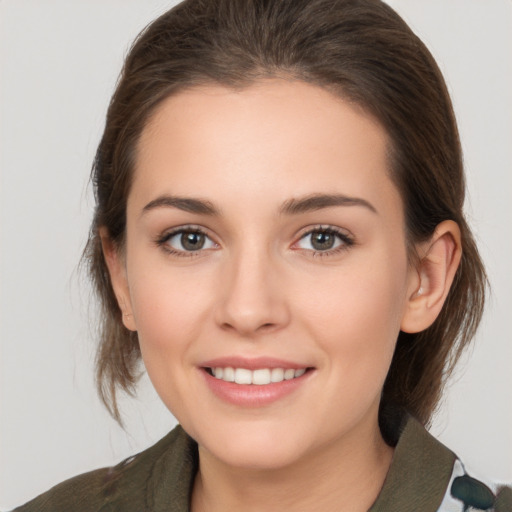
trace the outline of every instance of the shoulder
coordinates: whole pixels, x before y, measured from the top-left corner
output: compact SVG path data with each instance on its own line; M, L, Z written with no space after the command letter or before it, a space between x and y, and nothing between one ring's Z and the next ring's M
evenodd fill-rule
M158 510L155 503L163 489L166 493L165 499L178 497L178 501L188 501L188 496L197 465L197 450L195 444L179 425L165 437L153 446L113 467L100 469L72 478L59 484L21 507L16 508L14 512L61 512L73 510L84 512L94 512L116 510L127 512L145 510ZM160 485L164 474L166 482L164 486Z
M77 476L59 484L22 506L16 508L14 512L55 512L78 509L85 512L101 510L101 507L104 502L104 496L108 486L109 475L116 468L104 468Z
M419 512L427 511L448 512L483 511L512 512L512 491L509 487L498 489L492 488L467 473L462 463L454 453L428 433L421 423L409 416L404 415L398 420L388 423L386 437L396 446L392 463L380 494L370 512L386 512L390 510L397 512L415 510Z

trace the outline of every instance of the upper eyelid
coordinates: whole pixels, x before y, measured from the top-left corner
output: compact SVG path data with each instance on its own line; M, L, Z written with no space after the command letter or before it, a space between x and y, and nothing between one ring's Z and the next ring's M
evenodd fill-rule
M305 251L313 254L314 255L321 255L326 256L346 250L351 247L357 244L355 237L349 230L339 227L322 225L314 227L306 228L306 231L296 237L295 241L293 242L292 247L298 244L302 240L313 233L320 231L329 232L333 234L339 238L341 242L341 245L335 248L324 250L320 250L296 248L295 250Z
M170 239L179 234L185 232L190 232L203 234L213 242L218 245L219 245L218 241L216 240L215 236L212 236L211 231L201 226L193 225L185 225L181 226L178 226L174 228L169 228L163 231L155 237L156 244L162 244L166 242Z
M184 232L192 232L201 233L209 237L211 236L211 231L206 228L202 226L190 224L191 225L184 225L166 229L161 232L161 237L172 236Z
M297 236L297 240L301 238L317 231L324 231L331 232L340 236L350 238L354 238L354 235L348 229L330 225L316 225L301 229Z
M154 239L155 245L166 253L175 257L197 258L205 255L205 251L210 251L218 248L219 245L214 238L210 236L205 228L191 225L188 225L171 228L166 230ZM174 247L170 244L170 240L185 232L201 234L208 238L213 245L217 247L208 247L195 250L187 250Z
M218 245L222 245L218 242L218 237L210 230L204 226L193 224L187 224L164 230L161 234L156 237L157 241L162 241L167 240L176 235L183 232L194 232L203 234ZM326 224L318 224L316 225L312 225L302 228L294 237L293 245L306 236L318 231L327 231L346 239L354 240L354 236L348 229Z

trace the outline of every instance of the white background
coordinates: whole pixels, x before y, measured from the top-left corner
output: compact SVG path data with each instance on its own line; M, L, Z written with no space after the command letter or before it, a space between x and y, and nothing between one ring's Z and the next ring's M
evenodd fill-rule
M84 471L112 463L153 443L175 423L144 379L140 398L123 402L128 431L121 430L102 408L94 391L92 364L95 344L88 313L88 288L76 268L86 236L93 206L87 176L102 129L107 104L128 45L141 28L174 2L157 0L0 0L0 265L0 509L13 508L65 478ZM470 197L468 213L489 271L493 292L474 350L467 356L431 430L464 459L477 473L493 480L512 481L512 336L509 325L512 308L512 276L510 258L512 251L512 132L512 2L508 0L395 0L391 2L431 49L445 74L453 97L464 147Z

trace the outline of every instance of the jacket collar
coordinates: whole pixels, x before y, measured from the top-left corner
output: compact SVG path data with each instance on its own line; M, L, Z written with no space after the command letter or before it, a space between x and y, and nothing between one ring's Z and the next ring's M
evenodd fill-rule
M442 501L449 482L456 457L451 451L429 434L417 420L407 415L403 420L391 465L381 491L369 512L384 512L437 511ZM197 445L179 425L172 433L173 441L156 462L147 484L147 506L149 510L176 512L188 512L193 483L198 467L198 454Z
M368 512L408 512L412 510L419 511L437 511L441 504L451 477L452 471L456 458L455 454L427 432L423 425L411 416L407 416L404 421L405 425L397 443L391 465L379 496Z

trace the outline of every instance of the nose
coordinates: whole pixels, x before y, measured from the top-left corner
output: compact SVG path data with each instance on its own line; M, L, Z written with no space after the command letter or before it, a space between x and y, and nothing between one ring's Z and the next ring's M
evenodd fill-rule
M226 262L221 278L219 299L216 304L216 322L224 330L234 332L246 338L254 338L261 334L278 331L289 323L290 315L282 273L271 256L263 251L246 250Z

